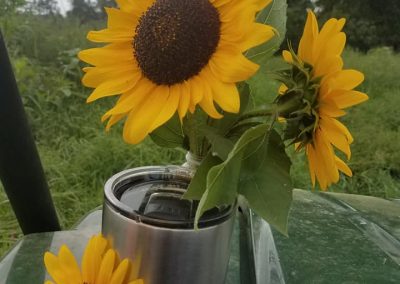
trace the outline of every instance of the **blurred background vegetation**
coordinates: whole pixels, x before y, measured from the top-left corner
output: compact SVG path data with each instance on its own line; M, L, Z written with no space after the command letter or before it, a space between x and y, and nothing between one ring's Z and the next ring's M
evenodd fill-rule
M87 106L85 100L90 91L81 86L82 66L76 56L79 50L91 46L86 39L88 30L104 28L106 15L102 6L115 6L114 0L69 0L68 11L62 9L56 0L0 0L0 27L6 41L21 94L38 147L56 206L63 228L69 228L86 213L102 203L102 189L104 181L113 174L127 168L144 165L167 164L181 164L185 153L175 150L160 149L149 140L137 146L126 145L121 139L121 124L106 134L99 118L114 102L113 97ZM344 120L354 135L356 141L352 147L353 156L349 164L355 173L353 178L344 178L330 190L358 194L371 195L386 198L400 198L400 79L400 55L396 53L400 48L400 3L396 0L375 1L371 0L289 0L287 40L296 45L303 29L307 8L315 10L322 22L331 17L346 17L348 21L345 30L347 34L349 47L344 56L347 68L355 68L365 73L367 79L360 89L370 95L370 101L351 110ZM0 187L0 256L18 239L21 233L4 191ZM292 172L296 187L310 189L310 183L304 155L292 153L294 164ZM274 98L278 85L267 76L265 82L251 91L259 103L269 102ZM280 67L280 60L276 58L265 67L267 73Z

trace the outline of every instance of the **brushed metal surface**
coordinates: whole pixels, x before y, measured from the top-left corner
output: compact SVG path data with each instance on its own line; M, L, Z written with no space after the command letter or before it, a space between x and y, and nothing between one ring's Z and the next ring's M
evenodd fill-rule
M110 241L113 247L118 251L120 258L130 258L134 264L131 272L132 276L142 278L146 284L224 284L230 255L230 244L236 210L232 210L230 218L225 218L218 224L196 230L184 228L170 228L142 223L139 216L131 216L123 214L123 210L118 210L119 206L126 208L124 204L120 204L115 196L109 200L107 195L115 191L110 188L124 181L123 177L127 178L131 176L129 172L125 171L111 178L107 183L105 188L106 196L103 209L102 232ZM136 175L138 170L132 170Z

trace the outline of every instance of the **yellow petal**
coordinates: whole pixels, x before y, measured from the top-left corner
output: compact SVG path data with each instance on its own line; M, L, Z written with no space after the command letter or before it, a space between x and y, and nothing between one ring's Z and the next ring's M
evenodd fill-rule
M332 18L325 23L320 32L317 38L315 46L315 51L314 59L318 58L322 56L331 55L329 56L335 55L339 55L342 53L345 42L346 41L345 34L340 32L343 27L344 23L343 18L340 22L336 19Z
M87 71L82 80L83 85L93 88L97 87L102 83L106 81L116 80L122 77L128 78L131 76L133 77L141 74L137 66L132 63L126 63L119 66L98 67L94 67Z
M321 100L319 108L319 112L320 116L337 117L345 116L346 112L342 110L332 101L325 99L326 100Z
M108 121L106 127L106 131L109 131L111 127L117 123L126 116L126 113L122 114L112 115Z
M299 44L298 54L301 59L306 62L313 65L314 61L313 58L315 45L315 41L317 37L318 33L318 23L315 14L310 10L308 10L308 14L303 34Z
M262 24L257 23L253 23L251 27L245 36L243 40L240 45L240 47L241 51L245 51L251 48L259 45L269 40L273 37L275 36L275 34L274 29L270 26Z
M281 84L278 90L278 94L281 95L283 95L288 89L288 88L285 84Z
M210 86L212 91L212 95L215 102L225 111L232 113L238 113L240 109L240 98L239 93L235 84L230 83L225 83L218 80L211 72L207 67L203 73L206 79L210 82Z
M332 78L332 82L330 83L330 87L333 89L338 89L351 90L359 85L364 81L364 74L356 70L343 70L339 72Z
M190 102L190 98L191 94L190 93L190 89L186 82L182 82L184 83L177 85L178 90L180 93L180 99L178 109L178 113L181 120L183 119L183 118L186 114L188 110Z
M336 183L339 179L339 174L334 159L335 155L332 147L329 143L325 135L322 131L316 131L315 139L314 140L315 144L316 156L318 163L321 168L321 173L326 181L326 187L333 183ZM326 188L320 186L325 190Z
M44 262L46 267L49 274L57 284L69 284L69 280L68 276L62 268L60 264L59 259L54 255L48 252L46 252L44 256Z
M292 54L288 51L287 50L283 50L282 55L284 59L287 63L291 63L293 62L293 58Z
M100 235L92 237L89 242L84 252L82 259L82 277L84 283L95 283L96 276L100 268L101 262L102 257L106 249L107 245L107 240Z
M364 93L356 91L336 90L332 92L327 96L327 97L333 101L334 101L337 106L341 108L347 108L361 103L367 100L368 100L368 96Z
M145 99L149 97L156 87L156 85L146 78L142 78L136 85L133 89L128 92L124 93L119 99L114 107L110 110L103 116L102 121L106 120L106 119L112 115L121 114L133 111L135 111Z
M96 279L96 284L109 284L112 276L116 259L116 253L111 249L109 249L104 256L101 263L100 267L99 272Z
M336 155L335 157L335 161L337 166L339 170L348 176L351 177L353 176L351 169L339 158Z
M116 0L116 1L118 5L121 9L122 10L133 15L134 16L139 18L154 2L154 0Z
M123 135L124 139L127 143L136 144L142 141L148 134L151 130L151 127L154 123L158 115L162 110L164 106L167 101L169 93L168 86L161 85L156 87L152 93L133 111L129 113L126 121L124 126Z
M127 284L144 284L144 281L142 279L138 279L133 281L132 281Z
M200 83L202 83L204 92L202 101L199 104L204 111L211 117L217 119L219 119L223 117L216 109L213 101L211 88L210 87L207 83L208 82L204 81Z
M240 51L233 47L229 46L223 46L225 47L220 47L211 59L209 63L210 68L214 75L222 81L226 83L234 83L246 80L256 73L259 67L258 65L252 62L245 57Z
M91 42L108 43L120 43L127 42L131 43L133 39L135 34L135 30L133 29L102 29L104 30L96 31L90 31L87 36L88 40L93 41Z
M333 56L328 55L319 59L317 63L315 64L314 69L314 77L320 77L333 73L340 71L343 67L343 61L341 57L337 55L333 55Z
M142 76L140 72L136 72L120 78L109 81L106 81L100 84L92 93L87 100L88 103L92 102L100 98L117 95L121 94L130 90L134 87L141 77Z
M327 40L324 53L335 55L339 55L343 52L346 42L346 37L345 33L341 32L333 36Z
M323 120L323 127L331 133L335 133L339 134L339 133L345 137L346 137L348 144L350 144L353 142L353 138L351 135L351 134L347 128L340 122L336 119L324 116L320 118Z
M177 110L180 99L180 92L171 92L171 88L170 86L170 90L166 90L166 94L169 94L167 100L165 104L150 128L149 132L151 132L155 129L156 129L165 123L173 116L176 111Z
M66 245L62 245L59 252L59 260L60 264L68 277L73 283L82 283L82 278L79 266L74 256L71 251L70 251Z
M131 43L112 43L100 48L93 48L84 50L79 52L78 55L79 59L89 64L97 66L107 66L114 65L118 66L125 63L125 62L130 63L135 61L134 57L133 48Z
M134 16L132 13L128 13L116 8L105 8L106 12L108 16L108 22L107 24L108 28L113 29L130 30L135 29L139 18Z
M127 274L129 267L129 261L126 259L124 259L119 265L113 274L113 275L109 284L122 284L127 275Z
M203 98L204 91L203 84L201 83L201 79L199 76L195 76L188 81L190 88L191 99L191 103L193 106L194 108Z
M346 154L349 160L351 156L351 152L349 143L346 136L343 132L339 131L338 129L329 119L322 117L320 120L320 125L321 129L325 134L325 135L329 141L331 143L337 148L341 151Z

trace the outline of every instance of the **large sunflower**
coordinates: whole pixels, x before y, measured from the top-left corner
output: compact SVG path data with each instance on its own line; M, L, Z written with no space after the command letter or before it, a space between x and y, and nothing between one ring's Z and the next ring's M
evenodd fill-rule
M143 284L143 279L128 281L129 267L130 263L128 259L119 262L117 254L113 249L107 249L108 243L106 239L100 235L91 238L84 252L82 260L82 269L80 269L75 258L67 246L63 245L59 251L58 256L52 254L47 251L44 256L44 261L48 272L54 281L46 281L45 284L120 284Z
M317 20L313 12L309 11L303 35L300 41L297 55L288 51L283 52L284 59L290 63L296 62L306 70L310 70L308 85L303 100L308 100L305 109L311 105L311 110L308 114L301 117L302 122L295 122L303 128L296 142L298 148L305 148L308 159L311 178L314 187L317 179L321 188L325 190L328 186L339 181L339 171L351 177L352 172L345 162L336 155L334 147L344 153L349 160L351 154L350 145L354 140L349 130L337 119L345 114L344 109L360 103L368 99L366 94L353 90L364 81L363 74L355 70L343 70L343 61L341 55L345 46L346 36L342 31L346 19L329 19L319 32ZM286 87L280 91L289 93Z
M93 48L79 52L79 59L95 66L85 68L84 84L95 89L88 99L88 103L103 97L122 94L114 107L103 116L102 121L108 120L107 129L126 116L123 135L128 143L139 143L152 131L170 119L177 110L181 121L189 111L193 113L197 104L212 118L222 117L214 105L215 101L224 112L238 113L240 106L239 94L235 83L247 79L257 71L258 65L248 60L242 53L268 40L275 35L271 26L255 23L255 14L269 4L273 0L116 0L120 9L106 8L108 16L108 29L89 32L88 39L94 42L110 43L102 48Z

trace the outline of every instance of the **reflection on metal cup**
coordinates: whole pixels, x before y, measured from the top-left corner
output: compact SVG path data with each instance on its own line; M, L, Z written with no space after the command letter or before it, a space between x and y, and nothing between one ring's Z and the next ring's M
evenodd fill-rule
M201 284L224 284L230 253L230 241L234 222L235 206L211 209L205 213L198 223L199 229L194 230L194 217L198 202L181 199L191 179L191 174L186 168L175 166L165 167L145 167L127 170L115 175L108 180L105 186L105 199L103 213L102 232L110 241L112 245L118 252L121 259L127 257L132 260L133 266L131 273L132 277L142 278L146 284L176 284L180 283Z

